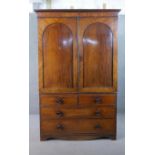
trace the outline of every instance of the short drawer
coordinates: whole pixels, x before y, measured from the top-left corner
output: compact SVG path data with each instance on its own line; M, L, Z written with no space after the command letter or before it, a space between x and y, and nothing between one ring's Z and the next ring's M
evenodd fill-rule
M40 95L40 103L42 107L47 107L53 106L56 107L54 106L58 107L57 106L61 107L59 106L63 107L72 106L76 106L77 104L77 95L63 95L59 94L61 95Z
M94 107L88 108L61 108L45 107L41 108L41 111L40 109L42 119L57 119L74 118L114 118L115 116L115 107L113 106L103 106L101 107L96 107L92 108Z
M79 98L79 105L81 106L85 106L100 105L114 105L116 101L116 95L114 94L88 94L86 95L80 95Z
M85 133L106 134L113 134L115 131L115 120L113 119L77 119L79 120L73 119L69 119L71 120L45 120L41 122L41 129L42 135L53 135L53 136L57 135L66 134L79 133L83 134Z

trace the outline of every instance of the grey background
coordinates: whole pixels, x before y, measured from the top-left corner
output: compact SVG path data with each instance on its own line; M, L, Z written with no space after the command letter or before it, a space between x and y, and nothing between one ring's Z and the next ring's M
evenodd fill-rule
M37 32L37 17L36 17L35 13L30 13L29 16L29 59L29 105L30 103L29 110L30 114L39 114L39 107L38 88L38 53ZM118 96L117 100L118 112L123 112L124 114L125 108L125 17L124 15L120 15L119 17L118 24Z

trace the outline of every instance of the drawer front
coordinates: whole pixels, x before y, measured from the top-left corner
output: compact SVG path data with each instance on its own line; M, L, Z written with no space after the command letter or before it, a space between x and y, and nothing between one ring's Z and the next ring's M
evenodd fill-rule
M76 106L77 104L77 95L40 95L40 103L42 107L53 107L51 106L58 107L63 107Z
M115 110L114 106L108 106L110 107L106 106L108 107L105 106L101 106L103 107L81 108L55 108L49 107L41 108L41 115L42 119L56 119L73 118L114 118L115 116Z
M79 105L81 106L85 106L100 105L114 105L116 101L116 95L114 94L104 94L106 95L100 94L90 94L86 95L80 95L79 98Z
M113 119L83 119L79 120L73 119L69 119L71 120L46 120L42 121L41 126L41 131L42 135L52 135L53 137L56 135L61 135L70 134L75 133L73 134L79 133L84 134L84 133L107 134L113 134L115 131L115 120Z

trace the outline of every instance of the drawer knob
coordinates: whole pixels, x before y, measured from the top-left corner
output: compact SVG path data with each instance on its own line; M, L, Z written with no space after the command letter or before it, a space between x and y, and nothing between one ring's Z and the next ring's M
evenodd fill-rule
M101 112L100 111L96 111L95 114L95 116L101 116Z
M98 97L96 97L94 101L96 104L101 104L102 102L102 98Z
M56 97L56 103L60 104L61 106L64 102L63 98L58 97L57 99Z
M59 111L57 113L56 111L56 115L59 117L61 117L65 114L63 112Z
M95 129L101 129L102 128L100 124L96 124L98 125L95 125Z
M56 127L57 129L62 130L64 129L64 126L62 124L58 124Z

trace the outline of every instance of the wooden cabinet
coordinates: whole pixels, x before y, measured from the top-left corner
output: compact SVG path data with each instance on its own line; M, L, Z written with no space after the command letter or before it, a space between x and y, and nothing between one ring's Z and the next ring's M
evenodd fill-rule
M115 139L116 137L116 110L117 88L117 18L119 10L36 10L38 18L38 47L39 55L39 85L40 107L40 132L41 140L44 140L52 138L73 139L88 139L101 138L103 137Z

